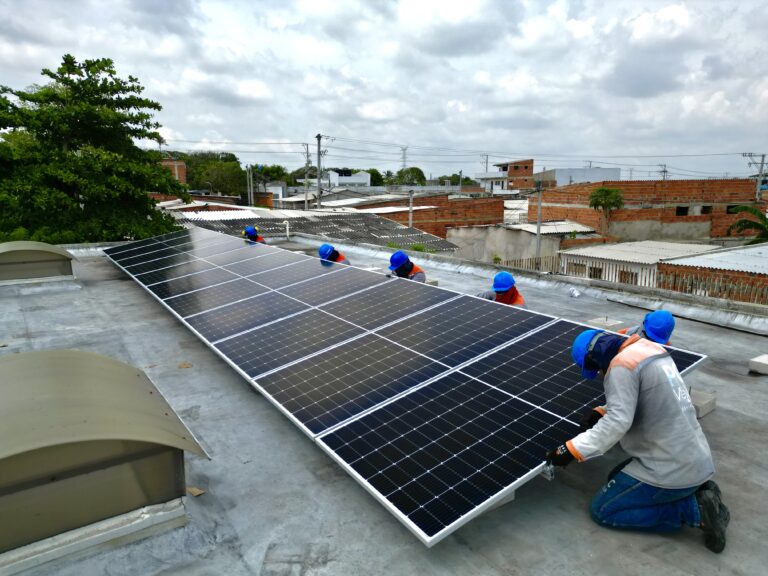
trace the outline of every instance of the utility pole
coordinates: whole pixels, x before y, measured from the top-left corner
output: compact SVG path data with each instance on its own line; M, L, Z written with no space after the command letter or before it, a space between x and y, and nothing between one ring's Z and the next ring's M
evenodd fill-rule
M629 180L633 180L633 168L629 168Z
M310 160L311 158L309 150L309 143L302 144L304 148L305 164L304 194L304 209L308 211L308 197L309 175Z
M459 184L458 182L459 190L458 189L459 194L460 194L462 190L462 186L463 170L460 170L459 175Z
M409 204L408 223L408 227L411 228L413 227L413 202L414 192L413 190L409 190L408 195L409 193Z
M540 180L535 182L537 194L537 216L536 239L536 268L539 272L541 268L540 256L541 240L541 221L542 199L542 184Z
M485 170L486 174L488 172L489 156L488 154L484 155L485 161Z
M318 210L322 207L321 200L322 193L321 184L321 144L322 136L319 132L316 136L317 142L317 206Z
M585 161L586 165L587 163L587 168L591 169L592 167L592 162L591 160L589 161Z
M765 166L765 160L766 154L742 153L743 157L749 158L748 165L750 167L757 167L758 169L756 185L756 201L760 201L762 195L761 192L761 188ZM760 157L759 163L754 159Z
M668 178L668 172L666 164L659 164L660 168L662 168L658 171L662 176L662 180L666 181Z

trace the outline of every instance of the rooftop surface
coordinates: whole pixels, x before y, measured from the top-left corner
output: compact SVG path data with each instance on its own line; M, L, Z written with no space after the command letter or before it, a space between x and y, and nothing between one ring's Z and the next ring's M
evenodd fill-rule
M693 244L653 241L647 240L635 242L626 242L615 244L603 244L561 251L561 254L569 256L579 256L643 264L653 264L662 260L702 253L719 249L715 246L702 244Z
M584 233L591 233L595 232L594 228L586 226L577 222L567 221L551 221L547 222L542 222L540 228L541 234L557 234ZM537 234L537 223L533 223L509 225L507 227L514 230L520 230L534 234Z
M666 263L670 264L723 270L749 272L755 274L768 275L768 243L751 246L744 246L688 257L674 259Z
M0 286L0 312L5 330L0 338L0 355L43 349L74 348L110 356L144 369L213 459L187 455L187 484L207 491L201 497L187 497L188 526L76 560L53 562L29 574L80 576L84 574L285 575L469 575L545 574L549 575L682 574L763 574L766 563L768 470L762 458L768 427L768 377L747 374L747 360L768 350L767 338L679 318L673 340L674 345L710 355L710 360L685 379L695 389L718 394L718 408L701 421L714 455L718 480L732 515L726 551L718 556L705 549L700 530L687 528L670 535L617 532L598 527L588 518L588 503L610 469L625 457L617 447L603 457L558 471L553 482L538 477L518 491L515 500L470 522L429 550L281 414L139 286L102 257L88 251L75 262L76 281ZM589 289L577 298L570 297L567 285L520 277L517 284L532 309L587 323L606 317L631 325L639 322L645 311L608 301L606 293ZM489 288L494 270L459 274L459 268L416 259L442 287L472 294ZM387 262L352 252L356 266L385 268ZM283 247L315 253L316 247L290 242Z

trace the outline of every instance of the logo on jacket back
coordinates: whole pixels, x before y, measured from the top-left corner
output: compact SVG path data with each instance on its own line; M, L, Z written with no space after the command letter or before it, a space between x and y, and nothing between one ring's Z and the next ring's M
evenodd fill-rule
M673 393L684 410L693 409L693 407L691 399L685 384L678 371L672 366L664 365L663 370Z

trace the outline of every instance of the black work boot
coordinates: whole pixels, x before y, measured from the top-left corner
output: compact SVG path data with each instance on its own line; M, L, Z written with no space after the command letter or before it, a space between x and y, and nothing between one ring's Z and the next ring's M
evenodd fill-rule
M696 498L700 509L701 527L705 534L705 544L707 548L716 553L722 552L726 543L726 529L730 520L730 513L721 498L721 491L715 482L709 480L696 491Z

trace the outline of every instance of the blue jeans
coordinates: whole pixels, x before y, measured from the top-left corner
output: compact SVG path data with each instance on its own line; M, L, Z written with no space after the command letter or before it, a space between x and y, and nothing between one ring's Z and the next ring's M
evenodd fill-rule
M592 517L598 524L611 528L622 529L631 529L650 532L666 532L678 529L683 525L700 526L700 513L695 494L698 487L679 489L669 489L659 488L642 482L621 471L611 477L595 496L592 501L590 509Z

